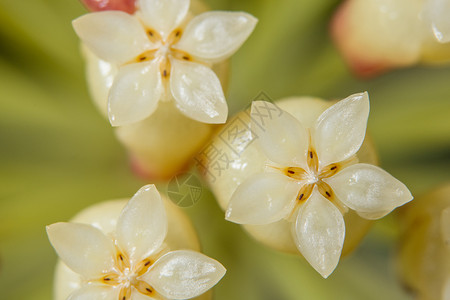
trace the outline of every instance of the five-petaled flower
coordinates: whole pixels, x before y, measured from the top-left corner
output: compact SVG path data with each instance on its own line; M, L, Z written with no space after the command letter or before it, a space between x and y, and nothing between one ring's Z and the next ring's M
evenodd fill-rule
M214 286L225 274L225 269L220 263L200 253L189 250L168 251L167 247L163 244L167 231L167 221L163 202L154 185L147 185L140 189L128 203L122 211L117 221L116 230L108 236L92 225L77 223L56 223L47 227L47 232L51 243L62 260L69 268L83 277L83 283L80 289L76 290L69 296L69 300L93 299L116 300L145 299L186 299L198 296Z
M345 237L345 228L343 215L349 208L354 210L361 216L368 219L380 218L399 206L411 200L412 196L406 186L383 170L373 165L358 163L356 155L364 140L369 110L369 101L367 93L353 95L331 106L320 115L310 128L305 128L297 118L267 102L259 101L253 102L251 114L253 118L251 129L263 152L268 158L266 171L252 176L238 186L231 198L226 214L227 219L236 223L257 225L273 223L282 219L292 220L292 235L298 249L310 264L324 277L329 276L335 268L339 260ZM270 118L264 118L263 126L255 121L260 108L271 109Z
M108 98L108 111L110 122L114 127L133 123L145 119L155 111L160 100L174 100L178 109L190 118L206 123L224 123L227 117L228 109L220 81L210 68L213 64L224 60L230 56L239 48L252 32L257 21L253 16L242 12L207 12L194 17L189 21L190 0L137 0L137 12L132 15L119 11L109 11L89 13L73 21L74 29L85 45L97 56L103 60L118 66L119 70L111 87Z

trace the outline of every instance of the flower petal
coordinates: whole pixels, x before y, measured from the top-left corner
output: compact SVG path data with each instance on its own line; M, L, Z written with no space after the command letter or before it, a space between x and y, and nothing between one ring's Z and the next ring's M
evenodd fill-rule
M77 223L56 223L51 225L47 226L47 234L52 245L63 262L75 272L80 274L87 279L97 278L112 269L114 265L115 249L112 240L106 236L98 229L90 225Z
M140 292L133 287L132 286L131 299L132 300L158 300L162 298L154 298L147 295L145 295ZM111 300L116 300L116 298L115 298Z
M156 261L154 265L142 278L155 288L157 292L170 299L185 299L195 297L205 292L214 286L224 275L226 270L219 262L200 253L188 250L180 250L167 253Z
M110 300L119 298L119 289L112 286L102 285L84 285L83 287L75 291L69 296L67 300Z
M230 56L239 49L252 32L258 20L251 15L243 12L227 12L213 11L204 13L195 17L187 26L179 42L173 46L189 53L200 60L205 60L211 62L217 62L225 59Z
M189 9L190 4L190 0L139 0L138 5L140 8L140 12L144 23L151 28L157 30L163 37L167 37L171 31L175 29L184 19Z
M264 101L255 101L252 103L251 114L252 119L251 124L251 129L258 141L263 151L269 159L284 166L297 166L306 167L306 154L308 147L308 134L306 130L297 119L287 112L282 110L272 103Z
M211 69L200 64L189 62L182 62L176 59L172 59L172 72L170 80L171 90L177 106L182 113L191 118L200 122L207 123L223 123L227 120L228 108L221 84L215 73Z
M80 38L88 47L92 51L101 59L110 62L119 63L123 63L132 59L147 49L151 49L153 45L148 38L142 26L137 19L124 12L118 11L105 11L86 14L76 19L72 22L75 31Z
M90 50L85 46L81 48L86 62L85 70L86 68L86 79L90 93L92 99L99 109L104 116L107 116L108 99L108 95L119 69L117 65L100 59Z
M344 169L332 177L324 179L333 189L340 201L352 209L360 213L377 213L380 215L383 211L387 213L413 199L412 195L405 185L385 171L378 167L367 164L355 164Z
M160 195L154 185L146 185L139 190L130 200L121 213L117 222L117 241L120 248L127 254L130 259L131 265L147 257L160 248L165 238L167 231L167 219L165 209Z
M369 110L369 100L367 92L352 95L340 101L329 108L319 116L315 126L315 137L314 141L319 159L320 165L322 167L335 162L343 161L356 153L360 147L364 139L365 135Z
M450 2L446 0L430 0L425 2L425 7L424 9L429 16L431 23L432 28L435 38L441 43L445 43L450 42L450 18L448 17L450 10Z
M335 269L339 261L345 237L345 226L343 217L338 208L322 196L315 190L312 195L300 209L293 228L294 238L297 247L301 253L305 258L314 268L318 272L326 279Z
M363 218L370 220L374 220L379 219L383 217L391 212L391 208L390 210L379 211L373 212L368 212L358 211L357 214Z
M121 126L137 122L142 120L149 116L156 110L162 91L161 77L158 68L158 62L155 60L150 62L130 64L120 68L109 93L108 104L108 112L110 121L113 126Z
M238 186L231 198L226 213L226 219L235 223L244 224L261 225L275 222L287 216L292 209L297 194L301 186L295 181L291 180L286 176L276 173L260 173L251 177Z

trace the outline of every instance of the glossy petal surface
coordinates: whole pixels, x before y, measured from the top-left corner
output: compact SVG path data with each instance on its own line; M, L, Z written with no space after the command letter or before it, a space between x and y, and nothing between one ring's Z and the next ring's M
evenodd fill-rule
M138 6L140 7L141 13L144 23L152 29L159 31L162 36L166 36L179 25L184 19L189 9L190 1L188 0L138 0Z
M185 299L194 297L202 294L211 288L224 276L226 269L217 261L197 252L186 250L179 250L170 252L158 259L150 271L143 276L143 279L150 283L158 292L169 299Z
M332 177L324 180L331 186L339 199L350 208L359 212L374 213L378 213L383 211L388 212L395 208L404 204L413 198L410 192L405 185L388 173L380 168L372 165L364 164L357 164L346 168Z
M227 120L228 109L227 105L221 84L215 73L211 69L200 64L188 62L182 62L175 59L172 62L172 72L170 80L172 94L178 108L182 113L191 118L200 122L207 123L223 123Z
M85 68L86 72L86 79L88 86L92 99L99 109L103 115L107 116L108 104L108 95L111 88L117 75L118 71L118 67L116 64L105 61L100 59L90 50L86 47L83 47L82 50L85 59L87 63Z
M111 286L101 285L86 285L72 293L67 300L113 300L118 299L119 295L119 288L115 288Z
M75 31L86 46L100 58L109 62L123 63L132 59L143 51L152 47L152 45L138 20L126 13L119 11L105 11L86 14L76 19L72 23Z
M188 52L198 59L216 62L225 59L230 56L242 45L252 32L258 20L249 14L241 12L226 12L214 11L204 13L195 17L187 26L181 39L176 46L178 48Z
M386 210L373 212L368 212L358 211L357 214L363 218L370 220L375 220L383 217L389 213L391 212L391 208L390 210Z
M310 198L300 209L295 223L293 228L296 245L299 250L305 258L314 268L318 272L326 279L331 274L338 264L342 249L345 235L345 224L341 213L332 203L324 198L315 190Z
M132 292L131 300L150 300L154 299L155 300L160 300L157 298L150 297L141 293L135 289L133 287Z
M277 173L261 173L253 176L239 185L235 192L233 193L226 212L226 219L235 223L256 225L272 223L286 217L292 208L296 195L300 188L298 183L289 179L285 176Z
M118 244L122 250L126 251L131 262L137 262L147 257L161 246L167 232L167 220L164 206L160 196L154 185L148 185L143 187L133 196L124 209L118 219L116 232Z
M141 121L150 115L156 110L162 91L161 77L159 73L157 60L146 63L136 63L124 66L120 68L118 73L111 88L108 99L108 112L110 121L113 126L120 126Z
M271 160L284 166L297 166L306 167L306 154L308 147L308 133L299 121L287 112L282 110L272 103L264 101L255 101L252 103L251 114L252 118L251 129L267 157Z
M325 166L331 163L345 160L356 153L360 147L364 139L365 135L369 110L369 100L367 92L352 95L340 101L329 108L319 116L315 128L315 139L314 141L321 166Z
M50 241L59 256L66 265L74 271L82 275L87 279L95 278L100 276L105 272L109 271L113 268L115 251L114 246L110 238L106 237L100 230L90 225L75 223L56 223L51 225L47 226L47 233Z
M450 2L446 0L427 0L426 3L426 8L428 11L429 16L431 20L432 29L434 34L436 38L439 42L444 43L450 42L450 20L449 16L450 10Z

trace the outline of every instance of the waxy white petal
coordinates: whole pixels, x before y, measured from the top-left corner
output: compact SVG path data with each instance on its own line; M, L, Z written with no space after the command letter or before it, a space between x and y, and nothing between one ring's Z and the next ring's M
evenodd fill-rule
M331 163L342 161L353 155L357 152L364 140L369 112L369 100L367 92L352 95L340 101L329 108L320 115L315 126L315 137L314 141L319 160L321 167L325 166Z
M79 289L75 291L69 296L67 300L114 300L119 298L119 288L111 286L103 285L85 285Z
M113 126L122 126L140 121L148 117L156 110L162 91L162 85L158 67L158 63L155 59L154 61L142 63L136 63L124 66L120 68L109 93L108 104L108 112L110 121Z
M106 236L98 229L90 225L77 223L57 223L47 226L47 234L52 245L63 262L75 272L80 274L87 279L91 279L98 278L113 268L115 261L115 249L111 239Z
M150 28L158 31L162 36L167 37L169 33L177 27L184 19L189 9L190 4L190 0L139 0L138 4L143 22Z
M378 167L367 164L355 164L344 169L332 177L324 179L333 189L340 201L352 209L364 213L376 213L389 212L395 208L404 204L413 199L412 195L406 186L387 172Z
M280 220L288 215L292 208L298 192L301 187L297 182L289 179L288 177L278 173L260 173L251 177L238 186L231 198L226 213L226 219L233 222L241 224L247 224L258 225L272 223Z
M155 288L157 292L169 299L186 299L198 296L210 289L224 276L226 270L219 262L200 253L188 250L171 251L157 260L152 268L142 278Z
M124 12L118 11L105 11L86 14L76 19L72 22L75 31L85 45L101 59L109 62L122 63L129 61L144 51L153 47L142 26L136 18Z
M251 15L243 12L225 12L213 11L204 13L195 17L188 25L179 42L174 45L176 48L181 49L189 53L198 59L213 62L217 62L225 59L238 50L252 32L258 20Z
M306 130L297 119L287 112L282 110L272 103L264 101L255 101L252 103L251 114L252 119L251 124L251 129L262 149L269 159L284 166L297 166L306 167L306 153L308 149L309 138Z
M167 231L167 219L163 202L159 193L154 185L146 185L139 190L130 200L121 213L117 222L117 226L116 231L118 244L121 249L126 252L132 264L137 262L147 257L160 248L165 238Z
M131 300L159 300L162 298L155 298L145 295L141 293L133 287L132 286ZM113 299L111 300L115 300L117 299ZM120 300L119 298L118 300Z
M119 67L115 64L100 59L90 50L86 46L82 47L82 52L86 61L86 77L89 89L92 99L97 106L100 110L103 115L107 116L108 99L108 95L115 78L118 72Z
M357 214L363 218L370 220L374 220L379 219L390 213L392 209L388 210L387 210L372 212L368 212L358 211Z
M315 190L311 196L299 210L293 229L294 238L297 247L301 253L305 258L314 268L318 272L326 279L335 269L339 261L345 237L345 226L343 217L338 208L323 197Z
M171 60L172 66L171 76L170 80L171 90L177 106L182 113L191 118L200 122L207 123L223 123L227 120L228 108L221 84L215 73L211 69L200 64L189 62L183 62L176 59Z
M445 43L450 42L450 20L449 16L450 12L450 2L447 0L429 0L425 2L425 8L426 12L429 16L433 32L437 40L441 43Z

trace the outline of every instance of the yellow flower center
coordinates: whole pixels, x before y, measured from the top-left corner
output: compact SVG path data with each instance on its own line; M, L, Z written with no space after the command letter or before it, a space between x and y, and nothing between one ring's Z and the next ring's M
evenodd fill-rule
M285 175L295 180L303 182L303 184L298 193L296 198L297 202L293 210L293 212L310 197L315 186L316 186L321 195L335 204L342 213L346 212L347 210L336 197L332 189L323 179L331 177L346 167L357 162L357 157L353 156L341 162L333 163L319 169L319 160L316 151L310 142L307 154L307 170L300 167L286 167L282 168L274 167L280 171Z
M132 286L139 292L145 295L153 297L157 295L156 291L147 282L137 279L147 272L150 267L154 262L149 258L144 259L134 266L131 266L129 259L124 253L117 249L116 262L116 266L115 270L107 274L100 279L100 282L109 285L116 286L120 286L119 296L118 300L127 300L131 299Z
M178 28L170 33L166 39L165 39L156 31L152 29L147 29L146 32L149 39L152 43L159 46L155 49L149 50L144 52L139 55L132 61L129 63L143 62L152 60L156 58L159 60L160 68L160 73L163 79L169 78L170 74L171 66L170 59L173 58L188 61L192 61L193 59L189 54L179 49L173 48L173 45L177 43L180 39L182 35L182 30Z

